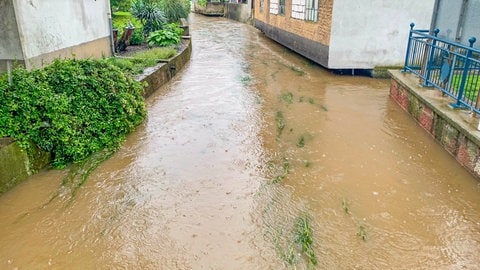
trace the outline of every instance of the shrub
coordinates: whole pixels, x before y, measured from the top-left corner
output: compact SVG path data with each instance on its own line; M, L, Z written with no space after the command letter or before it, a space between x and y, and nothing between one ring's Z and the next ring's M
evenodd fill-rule
M112 65L105 60L56 60L50 65L40 70L27 71L22 68L15 69L12 73L12 82L10 86L5 75L0 78L0 136L7 136L15 138L24 147L28 147L28 141L32 141L41 148L52 153L54 159L52 164L56 167L64 167L69 161L77 162L102 149L115 149L129 132L133 131L135 127L143 121L146 115L141 84L124 74L119 68Z
M172 24L168 24L161 30L156 31L151 33L147 39L149 46L155 46L166 47L179 44L181 39L181 36L183 32L183 29L176 24L174 23L170 23Z
M179 22L181 17L182 18L187 18L187 17L189 13L189 9L186 8L183 1L175 0L162 0L160 3L160 7L164 13L166 18L168 22L172 23Z
M150 32L152 32L161 29L164 24L166 23L166 19L164 14L156 2L145 1L141 0L136 0L138 1L133 2L132 9L132 13L136 18L140 20L143 26L143 32L144 36L148 36Z
M127 11L131 8L131 0L110 0L110 5L112 9L112 10Z

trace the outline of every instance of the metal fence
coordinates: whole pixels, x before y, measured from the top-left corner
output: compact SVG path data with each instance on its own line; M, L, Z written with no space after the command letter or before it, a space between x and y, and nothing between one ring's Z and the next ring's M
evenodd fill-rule
M472 48L477 38L473 37L469 39L469 46L464 45L444 39L438 37L439 30L435 29L433 35L430 35L428 30L416 30L413 23L411 23L406 55L405 60L404 71L414 73L420 77L424 86L429 86L437 88L446 95L456 100L451 105L455 108L462 108L469 109L480 114L480 99L479 95L480 83L480 50Z

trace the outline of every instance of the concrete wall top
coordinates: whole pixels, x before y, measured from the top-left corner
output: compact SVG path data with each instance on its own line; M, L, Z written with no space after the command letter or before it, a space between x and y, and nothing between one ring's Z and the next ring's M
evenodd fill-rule
M370 69L376 66L390 66L403 65L408 37L410 23L415 22L417 28L429 29L435 0L411 0L395 1L373 0L366 1L346 0L334 0L328 68L337 69L353 68Z
M108 15L110 9L108 0L92 0L76 1L54 0L32 0L28 1L20 0L13 0L16 18L19 28L20 39L23 45L24 58L28 59L95 40L108 37L110 34Z
M13 5L12 0L0 0L0 27L1 31L0 42L0 59L5 60L23 60L23 55L21 47L17 24L15 17L14 9Z

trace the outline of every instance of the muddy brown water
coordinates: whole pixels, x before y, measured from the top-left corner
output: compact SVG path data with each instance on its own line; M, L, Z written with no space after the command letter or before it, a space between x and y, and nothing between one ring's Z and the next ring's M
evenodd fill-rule
M0 269L251 269L314 268L296 242L295 228L298 217L309 217L318 269L474 269L480 266L480 189L477 180L467 173L408 116L388 96L389 80L336 76L267 39L252 27L221 18L211 18L192 15L190 19L193 47L192 61L168 84L157 91L148 101L148 120L131 134L119 151L93 171L88 180L74 195L60 183L69 171L43 171L0 197Z

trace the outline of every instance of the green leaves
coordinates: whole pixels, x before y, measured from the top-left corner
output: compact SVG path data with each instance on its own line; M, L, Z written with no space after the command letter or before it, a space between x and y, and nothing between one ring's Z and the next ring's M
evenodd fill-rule
M146 113L143 98L141 94L143 89L140 83L128 77L118 68L110 64L105 60L74 60L56 60L50 65L41 70L34 70L29 72L20 68L12 72L12 85L6 84L6 77L0 78L0 135L13 137L21 143L30 140L43 149L53 154L55 167L64 167L69 161L77 162L102 149L115 149L128 133L144 120Z
M132 9L132 15L141 21L143 28L144 35L148 36L150 32L158 30L162 28L162 27L167 21L163 11L160 8L158 3L148 1L138 0L133 2Z
M153 46L166 47L176 45L180 43L181 38L183 31L183 29L176 24L172 23L170 24L165 25L163 29L150 33L149 37L147 39L149 46Z

